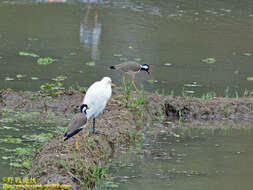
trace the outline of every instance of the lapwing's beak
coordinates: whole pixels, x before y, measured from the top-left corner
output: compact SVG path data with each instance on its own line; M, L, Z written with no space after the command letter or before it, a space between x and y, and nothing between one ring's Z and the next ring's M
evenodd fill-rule
M115 84L111 82L112 83L110 83L112 87L116 87L116 84Z

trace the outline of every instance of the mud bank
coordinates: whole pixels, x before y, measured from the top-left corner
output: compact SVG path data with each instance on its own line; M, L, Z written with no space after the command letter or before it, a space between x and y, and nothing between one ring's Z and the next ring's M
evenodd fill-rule
M216 97L208 99L204 99L191 97L185 97L163 96L155 94L145 93L146 112L154 118L163 115L165 120L175 120L179 119L191 121L192 120L221 120L225 119L240 120L253 120L253 97L230 98ZM70 115L79 112L79 106L83 98L84 94L78 91L61 91L57 97L44 96L39 92L17 92L12 90L4 89L0 93L0 116L1 122L4 122L6 117L12 117L17 120L24 120L34 118L41 120L47 120L47 115L53 112L60 123L67 123L66 118L70 118ZM112 99L106 108L105 112L112 111L112 107L119 110L123 107L127 107L127 98L124 98L120 89L114 89ZM137 93L132 93L131 96L136 97ZM24 113L23 115L16 113ZM114 104L117 107L113 107Z
M48 142L36 153L32 167L29 171L29 175L37 178L37 184L70 184L72 189L87 189L95 187L105 177L106 169L106 165L117 152L120 147L135 144L141 141L143 133L146 127L152 126L153 122L171 122L180 120L184 121L221 120L253 120L253 97L247 97L235 99L231 98L220 98L204 99L188 97L180 97L162 96L148 93L142 94L137 94L133 92L129 95L123 95L122 89L114 89L112 97L104 112L97 120L97 128L103 134L97 137L90 133L91 129L91 123L88 123L87 128L80 133L79 138L79 147L80 151L76 151L74 147L74 137L64 143L63 138L63 134L56 135ZM39 92L16 92L12 90L2 90L0 94L0 122L8 122L10 117L14 120L36 120L42 122L48 122L54 115L54 120L57 124L65 126L73 116L73 114L77 113L84 94L77 91L60 91L57 97L44 96Z

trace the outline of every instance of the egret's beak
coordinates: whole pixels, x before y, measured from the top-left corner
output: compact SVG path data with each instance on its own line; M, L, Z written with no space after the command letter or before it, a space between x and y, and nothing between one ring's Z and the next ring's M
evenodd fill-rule
M111 82L112 83L110 83L112 87L116 87L116 85L115 84Z

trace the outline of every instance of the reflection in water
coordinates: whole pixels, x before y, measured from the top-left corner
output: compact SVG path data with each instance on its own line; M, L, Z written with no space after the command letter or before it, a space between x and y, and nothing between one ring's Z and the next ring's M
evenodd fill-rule
M88 4L87 9L85 14L83 23L81 23L80 28L80 42L84 44L84 47L88 49L90 48L91 50L91 56L92 60L98 60L100 57L99 47L101 32L101 23L98 22L98 0L80 0L81 2L86 3ZM91 7L94 3L95 5L95 11L94 16L91 12ZM89 17L93 17L93 19L91 19L92 23L90 22L89 21Z

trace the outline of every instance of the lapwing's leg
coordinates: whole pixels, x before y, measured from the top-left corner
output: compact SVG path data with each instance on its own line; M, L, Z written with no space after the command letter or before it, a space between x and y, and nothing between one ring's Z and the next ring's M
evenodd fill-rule
M79 150L78 141L78 134L75 135L76 139L75 145L77 150Z
M134 87L136 90L136 92L140 92L139 91L136 86L134 82L135 78L134 74L133 76L132 74L132 83Z
M123 83L126 90L126 82L125 84L126 77L126 73L124 73L123 78Z

